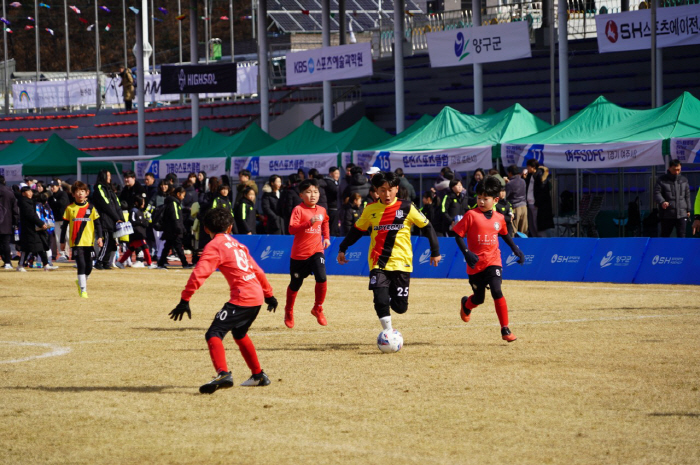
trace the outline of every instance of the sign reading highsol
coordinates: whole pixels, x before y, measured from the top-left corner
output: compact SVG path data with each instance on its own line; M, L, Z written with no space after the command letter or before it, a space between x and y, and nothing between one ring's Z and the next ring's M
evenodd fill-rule
M163 65L161 68L161 93L166 94L208 93L219 92L236 92L237 84L237 68L235 63L225 63L221 64L197 65Z
M504 61L531 57L531 50L527 21L488 26L457 29L426 34L431 67L443 67L458 66L470 64Z

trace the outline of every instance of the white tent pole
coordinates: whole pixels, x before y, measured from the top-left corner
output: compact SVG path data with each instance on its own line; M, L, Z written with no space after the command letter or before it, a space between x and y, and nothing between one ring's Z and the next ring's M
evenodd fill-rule
M323 109L323 129L328 132L332 132L332 122L333 118L332 109L332 94L331 81L322 81ZM322 0L322 43L323 47L330 47L330 31L331 27L330 12L330 0Z
M473 91L474 99L473 110L475 115L479 115L483 113L483 69L481 63L473 63ZM481 27L481 0L475 0L472 4L472 27Z

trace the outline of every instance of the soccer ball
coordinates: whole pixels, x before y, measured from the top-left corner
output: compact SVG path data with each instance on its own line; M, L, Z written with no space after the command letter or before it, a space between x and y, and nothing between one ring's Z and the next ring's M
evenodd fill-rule
M398 352L402 348L403 344L403 339L402 335L399 331L394 329L395 330L385 330L379 333L377 340L377 345L380 351L387 353L391 353Z

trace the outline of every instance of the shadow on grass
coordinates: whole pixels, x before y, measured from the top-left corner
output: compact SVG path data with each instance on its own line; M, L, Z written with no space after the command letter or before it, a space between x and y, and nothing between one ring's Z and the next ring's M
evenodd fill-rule
M138 327L130 329L134 330L142 330L158 332L175 332L196 331L201 332L206 330L206 328L200 327L173 327L169 328L161 327Z
M700 418L700 413L688 412L656 412L648 414L648 416L659 417L683 417L696 418Z
M192 389L192 386L135 386L131 387L123 386L59 386L55 387L39 386L32 387L28 386L6 387L0 389L9 390L22 390L48 392L60 393L69 392L122 392L145 393L161 393L166 390L173 389Z
M258 352L271 351L278 351L282 352L291 351L321 352L330 351L352 351L365 350L372 345L364 343L329 343L331 344L307 345L301 345L267 348L257 348ZM415 342L410 344L413 346L429 346L433 345L432 343L422 342Z

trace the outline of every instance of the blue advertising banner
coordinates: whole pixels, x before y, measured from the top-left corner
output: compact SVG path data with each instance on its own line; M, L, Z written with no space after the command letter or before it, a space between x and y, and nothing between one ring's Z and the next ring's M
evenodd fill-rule
M430 248L428 239L424 237L417 237L413 239L413 270L412 277L421 278L446 278L450 270L455 259L457 253L461 259L462 255L458 250L457 244L453 238L438 238L439 242L441 256L441 260L437 267L430 266Z
M523 265L518 263L518 257L514 255L508 246L501 240L499 241L503 270L503 279L512 280L540 280L538 273L544 262L550 258L547 254L548 250L547 240L538 238L534 239L530 239L515 237L514 240L525 256L525 261Z
M268 241L270 236L256 235L231 235L234 239L243 245L247 247L252 257L258 245L261 240ZM257 257L253 257L256 261L257 261Z
M650 238L640 267L633 283L691 284L700 284L700 241L696 240L679 238Z
M584 281L595 282L632 283L642 261L648 243L650 238L606 238L598 240L596 247L592 254L592 258L584 275Z
M537 279L547 281L582 281L598 239L592 238L549 238L544 241L546 245L543 249L543 259L537 274Z
M253 257L266 273L270 273L289 274L289 263L292 245L294 237L290 236L276 235L278 236L262 236L266 238L260 240L253 254ZM234 236L237 238L240 236Z
M344 265L337 264L337 256L340 244L344 238L338 237L326 251L326 270L328 275L356 275L354 276L369 275L367 258L370 241L370 236L364 236L346 251L346 259L350 262Z

